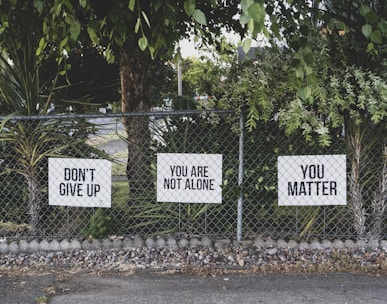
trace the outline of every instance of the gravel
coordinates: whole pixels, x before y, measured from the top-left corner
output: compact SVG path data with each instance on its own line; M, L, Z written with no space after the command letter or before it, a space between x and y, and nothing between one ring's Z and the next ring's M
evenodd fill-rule
M59 269L103 271L132 271L145 270L208 274L218 271L236 270L241 271L291 272L295 271L310 272L356 271L387 274L387 242L339 241L341 240L300 242L257 238L239 242L226 239L213 241L206 237L200 238L196 237L175 239L167 238L144 239L137 238L117 238L102 240L57 240L27 241L0 242L0 271L10 271L28 269L42 270Z

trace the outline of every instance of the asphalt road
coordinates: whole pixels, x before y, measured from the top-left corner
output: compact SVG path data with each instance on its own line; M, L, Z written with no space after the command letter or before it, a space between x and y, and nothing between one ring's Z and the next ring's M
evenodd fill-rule
M99 275L88 273L47 274L32 276L0 276L0 303L4 304L29 303L37 303L37 299L43 295L48 295L48 303L54 304L75 303L79 304L86 303L100 304L113 303L117 304L124 303L166 303L170 304L185 303L212 303L216 304L237 303L245 304L252 303L265 303L269 304L288 303L300 304L307 303L353 304L362 303L375 304L387 303L387 276L372 276L357 274L257 274L253 275L239 274L233 274L214 277L204 277L178 274L170 275L162 275L155 273L140 272L133 274L114 273Z

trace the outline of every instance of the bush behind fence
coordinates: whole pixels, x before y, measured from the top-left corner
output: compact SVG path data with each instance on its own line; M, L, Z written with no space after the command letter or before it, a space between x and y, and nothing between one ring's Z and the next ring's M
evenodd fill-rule
M10 119L3 117L0 141L0 236L11 239L24 238L82 238L90 236L100 238L112 235L124 236L139 235L203 235L219 238L235 238L240 231L242 239L257 236L289 239L336 238L356 239L373 232L376 195L382 203L380 225L377 237L382 238L387 236L385 209L386 197L384 192L378 193L386 173L386 158L383 139L376 142L363 158L360 175L362 179L358 180L363 210L355 210L353 202L355 196L348 194L347 206L278 206L277 173L277 157L284 155L302 155L347 154L348 180L352 179L352 154L348 150L344 132L337 130L332 131L332 145L323 149L314 139L306 143L301 133L286 135L275 121L259 122L256 129L251 132L243 132L244 136L241 142L240 115L224 111L181 111L176 112L99 115L77 115L37 117L14 117ZM221 154L223 158L222 179L222 204L173 203L156 202L156 153L192 153ZM103 158L112 161L112 199L111 208L49 206L48 201L48 157ZM363 230L356 226L358 215L366 215ZM243 184L241 178L240 155L243 151ZM137 133L128 131L131 126ZM353 190L349 181L349 191Z

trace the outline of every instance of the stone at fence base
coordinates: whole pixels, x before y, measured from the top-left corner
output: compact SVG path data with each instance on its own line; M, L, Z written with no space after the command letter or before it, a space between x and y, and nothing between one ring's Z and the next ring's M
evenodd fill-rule
M372 239L370 241L369 239L368 246L368 247L372 249L379 248L380 244L378 240Z
M144 247L144 241L141 237L137 236L133 239L133 246L136 248L140 248Z
M275 242L272 238L268 237L264 243L266 248L268 248L276 246L276 240Z
M39 247L39 249L42 251L50 251L50 242L49 244L48 240L44 239L40 242Z
M367 247L367 243L363 240L357 240L356 243L356 247L359 248L365 248Z
M189 246L192 248L199 247L201 244L200 240L198 238L194 237L192 237L189 242Z
M323 240L321 243L322 247L325 249L331 248L332 246L332 242L328 240Z
M60 249L60 243L56 240L52 240L49 244L49 250L54 251L59 251Z
M280 248L286 248L288 247L288 243L284 240L283 239L279 239L278 241L277 239L277 247Z
M148 248L155 248L156 243L155 242L152 238L147 238L145 241L145 246Z
M305 241L301 241L299 245L298 246L300 250L306 250L311 248L309 243L308 243Z
M72 250L71 242L69 240L65 239L63 239L63 240L59 242L59 249L62 251L68 251Z
M337 249L342 249L344 248L344 244L341 240L337 239L333 241L332 246Z
M129 250L135 247L133 245L133 240L129 237L125 237L122 242L122 249L127 250Z
M0 245L0 253L8 253L9 249L9 246L7 242L1 242Z
M112 240L112 248L117 249L121 249L122 247L122 240L118 238L116 238Z
M201 242L203 247L210 248L214 247L213 246L213 241L208 237L204 236L203 238L202 236Z
M356 243L354 241L350 240L345 240L344 245L346 248L352 249L356 247Z
M315 240L313 240L310 244L310 249L319 250L323 249L323 247L319 241Z
M162 248L166 247L166 242L164 238L157 238L156 241L156 247L158 248Z
M176 248L178 247L176 239L172 237L169 237L167 240L167 246L171 248Z
M381 240L380 243L380 248L381 248L386 251L387 251L387 240Z
M265 241L260 237L256 237L258 238L255 238L253 245L258 248L261 248L265 246Z
M243 240L239 241L233 241L232 246L235 248L241 247L244 248L249 247L253 245L253 241L251 240Z
M17 241L12 241L9 245L8 249L10 253L18 253L19 251L19 245Z
M288 243L288 248L289 248L293 249L298 248L298 243L296 241L292 240L291 239Z
M183 237L178 241L178 247L180 248L184 248L188 246L189 244L189 242L187 238Z
M219 239L221 240L216 240L214 244L215 248L218 248L223 249L229 246L230 246L231 242L231 240L229 239Z
M82 249L82 245L80 241L76 239L72 239L70 244L71 244L70 248L72 249L70 250L80 250Z
M113 243L111 239L103 239L101 245L102 243L102 248L105 249L112 249L113 247Z
M26 240L21 240L19 243L19 248L20 252L28 252L30 250L30 246L29 242L25 241Z
M36 252L40 250L40 243L36 240L32 240L29 244L29 251L32 252Z
M82 243L82 249L87 250L96 250L101 248L101 241L96 239L92 239L94 240L84 240Z

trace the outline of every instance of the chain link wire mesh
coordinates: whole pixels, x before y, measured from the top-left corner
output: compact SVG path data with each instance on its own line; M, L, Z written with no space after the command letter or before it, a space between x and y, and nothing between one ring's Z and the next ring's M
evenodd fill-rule
M84 238L89 236L100 238L108 236L203 235L219 238L235 238L240 230L242 239L259 236L285 239L344 238L354 239L365 233L373 233L383 238L387 235L385 206L386 202L386 143L382 135L362 157L359 176L353 173L357 158L349 151L344 132L340 130L332 136L332 145L326 148L319 147L317 138L306 143L301 133L287 135L275 121L259 122L256 129L250 132L243 132L243 181L240 185L240 116L232 112L222 111L174 111L170 112L94 115L67 115L52 117L15 117L9 120L3 117L0 144L0 236L12 239L25 238ZM312 206L278 206L278 157L289 155L329 155L334 154L347 155L347 205ZM166 199L158 199L158 157L177 154L196 156L194 163L204 161L206 155L221 155L221 183L211 185L209 169L216 163L216 157L200 168L196 167L194 179L189 162L182 162L180 168L167 164L163 171L182 175L170 177L182 178L191 175L192 187L221 187L221 202L217 203L215 198L202 197L206 203L197 203L196 198ZM79 166L74 170L63 165L57 175L62 177L62 199L57 199L56 204L49 203L49 176L49 158L106 159L111 165L111 175L87 164ZM82 200L82 196L97 196L99 191L104 192L107 186L111 191L110 199L104 198L97 202ZM361 190L361 210L353 203L358 196L354 195L356 189ZM238 228L238 200L242 203L241 226ZM71 204L72 196L78 196L80 203ZM363 221L363 231L359 225Z

